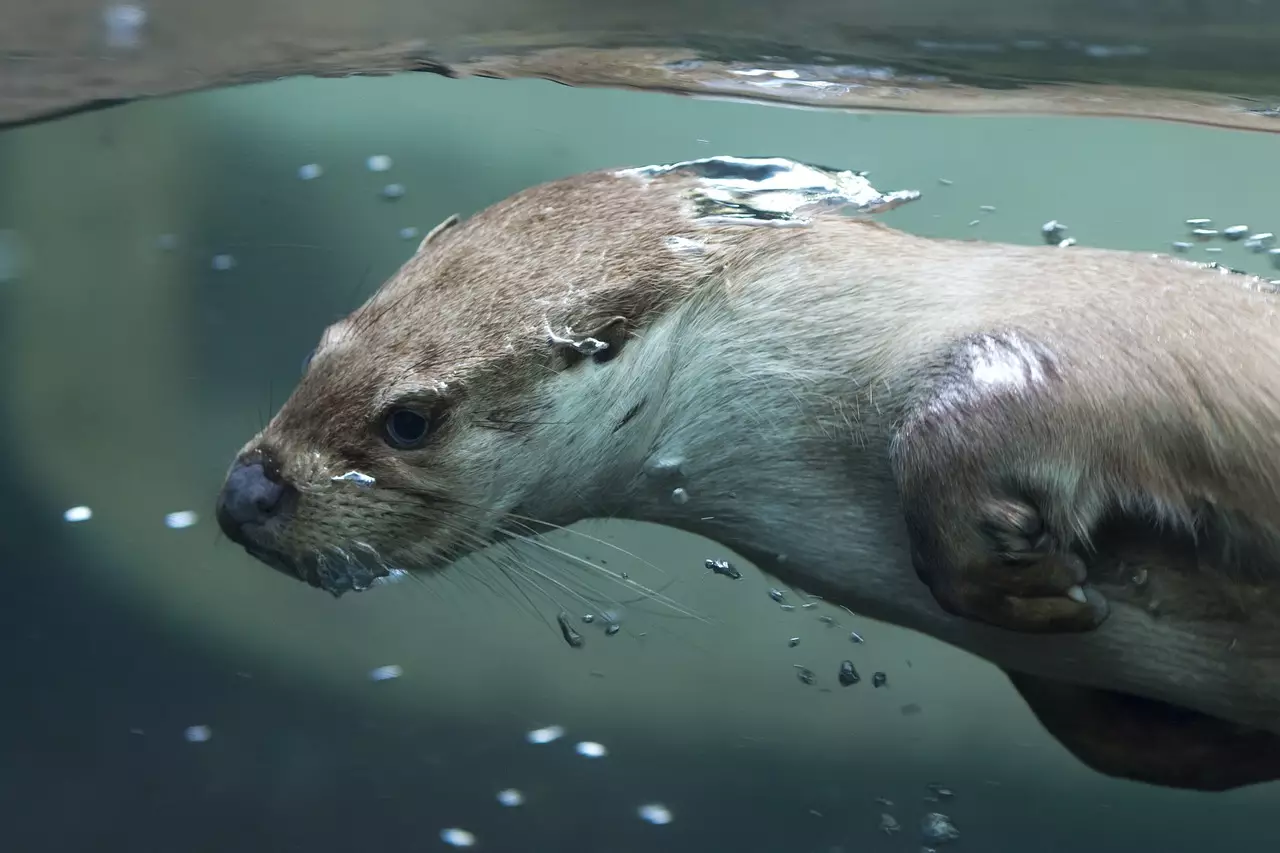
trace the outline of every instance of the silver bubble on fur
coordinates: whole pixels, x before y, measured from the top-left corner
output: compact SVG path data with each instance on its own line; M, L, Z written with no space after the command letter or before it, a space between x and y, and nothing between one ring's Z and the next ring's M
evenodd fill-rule
M921 197L918 190L906 190L884 193L873 187L862 172L835 169L802 163L784 158L754 158L715 156L702 159L623 170L617 174L643 179L655 179L672 175L695 178L686 194L693 207L693 218L711 223L786 226L802 226L809 224L809 214L822 209L852 209L866 214L884 211Z

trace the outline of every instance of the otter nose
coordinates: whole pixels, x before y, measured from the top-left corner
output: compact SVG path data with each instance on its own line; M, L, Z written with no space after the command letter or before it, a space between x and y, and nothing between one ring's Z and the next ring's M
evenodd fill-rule
M227 476L218 500L217 511L218 522L226 535L234 541L243 542L243 528L248 525L261 525L277 515L283 508L291 488L280 480L276 467L263 457L252 457L237 462Z

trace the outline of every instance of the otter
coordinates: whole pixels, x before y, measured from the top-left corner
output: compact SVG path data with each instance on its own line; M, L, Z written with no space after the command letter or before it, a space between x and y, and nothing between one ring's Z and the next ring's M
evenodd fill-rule
M1280 349L1280 305L1263 280L1208 265L1133 252L922 238L886 226L871 215L917 198L918 192L878 193L861 174L775 158L720 157L665 165L596 171L529 188L463 221L452 216L426 236L412 258L351 315L327 328L292 396L236 457L218 497L217 518L224 533L265 564L337 595L398 572L432 572L538 522L562 526L593 516L647 520L705 535L754 560L763 571L864 615L928 634L1000 666L1046 728L1082 761L1104 773L1160 785L1216 791L1280 777Z

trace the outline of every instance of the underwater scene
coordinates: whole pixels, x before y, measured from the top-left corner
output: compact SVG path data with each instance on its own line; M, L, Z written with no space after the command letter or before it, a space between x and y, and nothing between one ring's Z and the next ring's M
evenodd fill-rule
M997 667L958 648L838 605L760 571L747 553L659 524L604 519L539 527L437 573L392 573L358 594L334 596L272 570L223 533L216 503L233 458L292 393L326 329L356 309L452 214L465 218L532 186L582 173L719 158L778 158L856 173L898 201L873 213L883 223L923 237L994 241L1068 252L1082 246L1159 253L1280 279L1280 179L1275 135L1119 118L854 113L516 80L460 79L421 74L349 79L290 79L132 103L0 132L0 450L8 590L0 599L6 660L0 774L0 845L11 851L381 851L855 853L956 849L997 853L1178 853L1269 850L1280 846L1280 789L1275 782L1206 793L1109 777L1083 764L1051 736ZM606 194L595 209L604 222L642 215Z

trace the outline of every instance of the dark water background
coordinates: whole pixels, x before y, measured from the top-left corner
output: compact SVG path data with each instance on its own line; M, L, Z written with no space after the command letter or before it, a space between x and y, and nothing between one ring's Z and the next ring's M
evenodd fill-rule
M525 186L590 168L672 161L713 154L778 155L870 172L879 189L921 188L925 197L886 218L918 233L1038 243L1040 223L1057 217L1082 244L1162 251L1185 235L1188 216L1280 231L1275 137L1133 122L847 115L525 83L421 77L287 82L133 105L0 135L0 532L7 582L0 604L0 847L16 851L447 851L441 829L465 828L489 851L741 851L767 853L918 851L920 816L942 810L961 830L957 851L1267 851L1280 841L1280 786L1216 795L1182 794L1106 779L1082 768L1043 733L1000 675L982 662L919 637L824 607L781 613L754 569L738 584L705 573L703 559L733 555L709 542L649 527L596 524L554 542L654 586L704 620L690 618L530 550L527 565L617 600L625 629L613 638L585 624L586 648L568 649L554 626L557 611L586 609L568 594L505 582L481 559L437 578L336 601L258 566L216 534L210 505L229 458L285 397L323 326L349 311L417 246L400 229L426 230L452 212L468 214ZM1262 272L1267 259L1225 243L1222 254L1192 253ZM834 686L837 666L852 657L865 679L852 689ZM568 730L556 743L529 745L525 732L554 723ZM647 824L636 809L659 802L672 812L669 825ZM194 526L170 530L163 521L171 511L196 511ZM524 805L504 808L495 796L508 787L524 792ZM379 153L393 158L389 172L371 174L364 161ZM926 803L931 782L953 789L953 800ZM398 664L402 677L374 683L371 669ZM600 759L574 753L584 739L608 748ZM68 524L62 513L82 504L93 518ZM397 202L378 196L393 181L408 190ZM896 835L879 831L882 812L902 824ZM812 667L818 683L800 684L794 665ZM313 162L324 174L303 182L297 169ZM208 726L207 742L185 739L190 726ZM879 669L889 677L880 690L866 676ZM232 269L212 268L221 253L234 257Z

